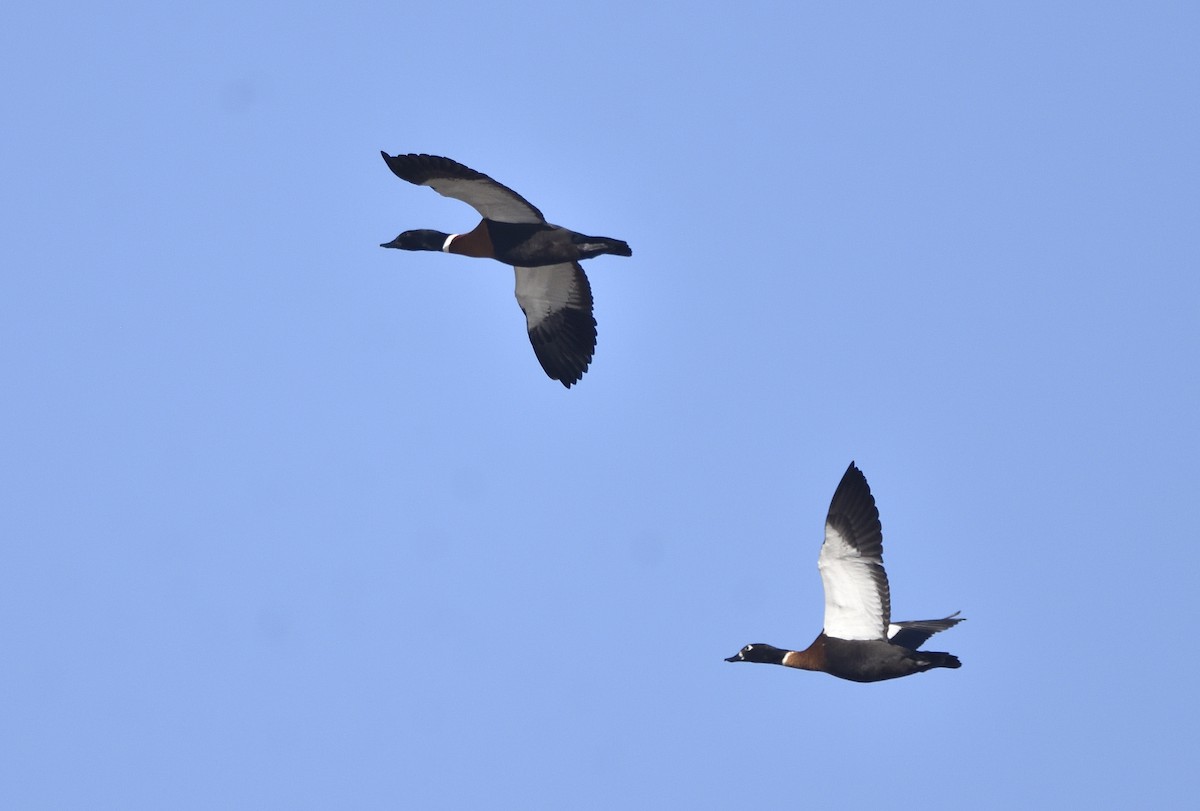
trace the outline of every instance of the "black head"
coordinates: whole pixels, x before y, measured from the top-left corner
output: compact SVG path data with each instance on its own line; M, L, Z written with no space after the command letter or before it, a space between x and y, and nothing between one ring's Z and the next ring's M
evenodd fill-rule
M405 231L388 243L382 243L381 247L418 251L441 251L445 242L449 235L435 230L425 229Z
M728 662L748 662L778 664L782 664L783 659L787 652L764 643L753 643L746 646L733 656L724 660Z

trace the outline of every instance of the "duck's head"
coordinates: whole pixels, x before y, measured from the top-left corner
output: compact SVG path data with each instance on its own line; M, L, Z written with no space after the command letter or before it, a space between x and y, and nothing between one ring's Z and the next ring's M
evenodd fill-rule
M449 235L435 230L425 229L404 231L389 243L381 243L381 247L418 251L441 251Z
M724 660L728 662L746 662L782 664L786 651L764 643L754 643L745 646L735 655Z

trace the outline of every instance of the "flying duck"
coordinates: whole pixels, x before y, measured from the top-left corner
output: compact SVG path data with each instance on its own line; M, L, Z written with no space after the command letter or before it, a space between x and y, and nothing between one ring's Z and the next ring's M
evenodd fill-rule
M901 677L936 668L960 668L960 660L952 654L916 650L932 636L964 620L956 614L934 620L891 622L889 585L882 561L882 533L878 510L864 475L852 461L835 492L826 518L825 537L818 560L825 596L824 629L804 651L784 650L760 643L748 645L724 661L766 663L821 672L856 682L872 682Z
M391 171L406 182L431 187L440 194L470 204L484 219L466 234L449 234L427 229L405 231L380 247L443 252L478 258L490 258L514 266L516 275L516 298L527 319L528 334L538 360L548 376L568 388L579 380L591 362L597 340L591 287L578 261L604 254L632 256L631 248L623 240L588 236L548 223L540 211L517 193L487 176L445 157L421 154L390 155L380 152Z

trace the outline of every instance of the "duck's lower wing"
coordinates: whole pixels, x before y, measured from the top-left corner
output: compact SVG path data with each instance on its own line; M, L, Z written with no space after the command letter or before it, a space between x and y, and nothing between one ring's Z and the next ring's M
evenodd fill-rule
M943 619L916 621L900 621L890 624L888 630L889 642L913 650L917 649L929 639L933 634L949 629L965 619L958 617L959 611Z
M516 266L516 298L526 317L529 337L537 358L547 375L568 388L579 380L587 369L593 356L597 338L596 322L593 316L593 299L588 279L577 262L529 268Z

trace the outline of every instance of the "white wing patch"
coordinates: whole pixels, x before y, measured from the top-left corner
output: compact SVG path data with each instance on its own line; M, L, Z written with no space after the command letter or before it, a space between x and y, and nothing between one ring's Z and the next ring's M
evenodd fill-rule
M568 263L533 268L515 267L516 275L515 295L527 319L527 327L531 331L553 313L571 306L578 308L582 305L576 292L574 264Z
M533 268L516 267L516 298L526 317L530 342L539 361L547 375L569 387L579 380L590 364L596 345L596 323L592 314L593 302L587 278L577 261Z
M521 197L505 187L489 179L434 178L425 183L443 196L459 200L470 205L485 218L500 222L513 223L539 223L545 221L540 212Z
M889 619L884 616L884 604L880 591L880 579L886 585L886 578L880 557L863 557L836 529L827 524L825 540L819 555L818 566L823 580L825 597L824 631L827 636L848 640L871 640L884 639Z

